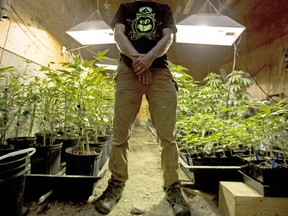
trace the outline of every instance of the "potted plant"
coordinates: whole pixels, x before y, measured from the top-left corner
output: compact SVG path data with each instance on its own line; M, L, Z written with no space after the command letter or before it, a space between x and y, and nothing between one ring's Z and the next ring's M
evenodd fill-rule
M177 125L179 130L178 137L179 148L183 161L190 165L190 171L193 171L196 184L208 190L218 190L218 185L220 180L239 180L241 177L237 170L247 167L247 162L233 155L233 150L242 144L239 138L243 135L247 136L247 129L241 121L247 107L247 95L246 88L253 83L250 78L244 73L240 71L232 71L224 80L220 75L213 73L208 74L204 80L204 84L200 85L193 81L193 78L187 77L185 70L181 70L172 66L172 71L176 71L175 79L179 87L178 121Z
M28 99L32 108L30 118L29 133L36 131L35 135L36 139L35 143L32 146L36 148L36 152L31 158L31 174L56 174L59 172L60 168L61 153L62 143L55 142L55 138L57 134L56 129L58 123L59 115L58 109L59 107L58 95L57 94L58 90L52 85L43 72L51 69L43 67L39 70L42 72L41 76L34 76L28 92L30 92Z
M94 93L94 99L92 99L91 103L86 103L86 115L89 123L88 124L90 128L88 136L89 136L89 140L90 146L97 147L95 148L101 149L102 153L100 159L99 169L101 169L107 160L109 152L109 137L106 131L111 127L112 123L113 107L114 99L113 85L112 81L108 76L99 75L96 84L93 89ZM97 103L93 103L92 101L97 101Z
M61 77L65 77L67 89L76 109L77 114L75 116L80 135L80 141L79 146L75 147L66 148L66 174L95 175L94 161L100 156L101 150L95 146L91 147L92 143L96 145L100 134L100 129L105 128L110 121L111 116L110 112L113 99L113 86L112 81L109 76L107 76L105 69L101 67L96 67L95 63L104 59L108 50L106 50L96 54L94 60L88 61L83 61L77 55L72 62L63 63L63 69L59 70L58 71ZM84 165L81 167L76 168L76 166L82 163L74 161L78 159L82 161L86 159L92 165ZM105 135L105 130L101 130L101 134ZM86 171L84 167L87 167Z
M78 107L73 99L74 97L74 85L71 85L71 81L69 79L70 73L68 77L64 71L59 72L58 70L50 70L48 67L45 71L45 74L50 84L53 88L51 90L56 92L58 105L57 108L57 125L55 125L56 132L54 133L58 135L55 137L55 141L63 143L61 151L61 163L66 161L66 155L65 151L68 147L77 146L79 145L80 135L80 129L78 123L78 111L79 107Z
M63 63L63 69L53 70L49 67L41 67L40 72L34 76L26 68L22 74L17 71L14 67L9 67L1 69L1 74L2 81L0 103L4 106L1 106L1 139L5 142L11 127L13 127L13 137L19 137L19 134L34 134L37 138L33 146L37 149L37 153L32 156L32 173L54 174L58 172L58 168L52 170L36 171L35 167L33 162L42 161L45 168L44 161L50 160L37 158L42 150L50 148L56 151L55 146L61 146L62 138L70 137L77 137L79 144L79 149L73 151L73 155L89 155L90 153L99 155L99 149L103 142L99 142L100 137L106 137L106 130L111 127L113 108L113 98L114 94L113 89L112 75L106 72L104 67L96 67L95 62L104 59L108 50L98 53L93 61L83 61L77 56L71 64L67 62ZM59 158L58 156L53 157L54 164L58 164ZM98 147L89 148L92 143Z
M0 88L0 135L0 142L1 148L12 148L6 144L6 139L13 121L14 120L12 114L11 116L12 111L13 97L13 93L10 89L10 82L9 73L14 71L16 69L13 67L7 67L3 68L0 68L0 79L1 83Z
M259 137L258 141L255 146L255 153L245 158L249 163L249 169L243 171L244 180L249 185L264 196L287 196L288 192L288 188L286 184L288 177L287 152L288 122L287 123L288 115L288 110L287 103L284 101L273 103L267 101L257 102L257 113L250 117L252 122L257 122L258 128L251 131L254 137Z
M28 130L26 122L30 120L29 119L31 110L31 107L28 99L30 95L26 92L30 84L30 77L29 73L28 66L22 71L19 70L12 66L10 67L2 68L0 69L1 89L0 104L1 102L1 141L2 145L11 146L17 148L28 148L30 144L34 142L35 138L26 133ZM23 146L17 144L22 144L24 142Z
M29 61L28 64L23 71L17 70L13 66L13 70L8 70L9 80L9 84L7 88L9 92L9 96L12 101L9 105L9 117L11 126L9 127L13 128L6 139L6 142L11 145L16 149L23 149L28 147L35 142L35 135L34 137L30 131L34 129L26 122L29 122L31 117L33 113L33 101L35 101L32 84L33 82L33 77L30 73L29 66Z
M179 90L178 95L179 99L178 108L178 122L179 134L178 141L183 144L181 147L191 147L184 144L182 139L188 140L196 134L196 137L208 139L216 138L216 140L209 143L209 145L214 144L222 146L227 146L228 142L231 147L230 132L225 134L231 123L237 119L240 124L240 120L244 117L248 105L247 102L247 93L245 89L252 84L252 80L246 77L245 73L239 71L235 71L228 75L224 83L224 81L220 75L213 73L207 75L204 80L204 85L200 85L193 81L193 78L189 78L189 75L185 74L185 71L172 67L172 69L178 73L175 78L179 86ZM216 132L222 133L217 138ZM228 124L227 128L224 127ZM199 119L204 121L198 121ZM190 123L196 123L193 125Z

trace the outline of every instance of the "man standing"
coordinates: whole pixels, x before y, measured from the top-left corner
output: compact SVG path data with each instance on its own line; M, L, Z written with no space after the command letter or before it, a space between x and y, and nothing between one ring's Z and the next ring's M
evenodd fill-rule
M127 159L128 143L133 124L139 111L143 95L145 94L149 105L149 110L152 122L157 132L161 148L161 164L163 172L163 187L166 194L167 201L171 204L174 214L178 216L191 216L190 209L181 192L180 184L178 176L179 165L178 162L178 151L176 141L176 115L177 99L176 90L171 73L168 67L167 56L167 52L173 42L174 35L177 31L172 11L170 5L158 3L152 0L137 0L133 2L121 4L118 9L110 25L114 30L116 44L120 52L120 60L115 81L116 86L114 110L114 118L113 125L114 133L112 143L112 149L109 161L109 168L111 175L108 186L101 196L95 201L95 208L102 213L108 214L113 208L122 196L122 193L125 183L128 179L128 163Z

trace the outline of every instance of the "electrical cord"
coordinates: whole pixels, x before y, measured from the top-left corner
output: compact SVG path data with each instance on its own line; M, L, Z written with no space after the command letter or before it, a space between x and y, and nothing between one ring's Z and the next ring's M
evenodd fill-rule
M285 79L285 73L283 73L283 64L285 60L285 53L284 53L281 58L279 65L278 79L277 80L272 87L271 91L275 90L281 81L282 75ZM285 80L284 78L283 80Z
M238 57L241 63L244 68L244 69L250 76L253 80L257 86L262 92L263 93L268 97L266 98L270 98L275 102L273 98L272 99L266 91L265 93L265 91L258 82L255 78L256 77L252 76L248 68L240 56L238 52L237 54L237 58Z
M265 95L269 96L263 89L256 79L255 78L254 76L251 76L251 74L248 68L244 63L241 57L239 57L241 56L237 54L237 55L241 62L245 70L245 71L249 73L251 77L255 82L259 88Z
M44 47L50 52L56 56L61 56L59 55L58 55L54 52L49 49L37 36L33 33L24 21L14 8L12 5L11 7L13 11L23 24L36 40ZM29 36L17 21L15 18L15 21L17 24L28 37L33 43L34 43L33 39Z
M263 93L268 97L270 98L269 94L264 91L264 90L255 78L256 77L252 76L250 72L239 54L238 50L237 48L241 41L241 35L239 39L237 43L238 44L234 43L234 53L233 62L232 71L234 71L236 67L236 60L238 56L238 60L239 59L241 63L244 68L244 69L250 76L253 80L257 86L262 92ZM271 99L274 101L272 97Z
M6 33L4 42L3 47L0 58L0 66L2 62L2 61L5 48L8 40L8 36L10 29L11 25L11 21L9 17L5 18L9 20L9 23L8 28Z
M241 63L244 68L244 70L248 73L262 93L266 95L266 97L271 99L271 100L275 102L275 101L261 86L255 78L255 75L260 71L267 66L270 68L270 65L265 64L265 65L260 68L262 69L260 69L253 74L251 73L250 72L248 68L239 54L237 48L240 43L241 39L241 35L240 38L240 39L237 44L238 45L234 44L234 55L232 71L235 70L236 64L236 58L238 57ZM285 75L284 76L284 83L286 79L286 78L285 74L283 74L283 69L281 69L282 67L285 56L285 54L284 54L281 59L280 62L279 72L277 81L273 84L271 91L274 91L280 82L281 80L282 75ZM284 86L284 91L285 89L285 84Z

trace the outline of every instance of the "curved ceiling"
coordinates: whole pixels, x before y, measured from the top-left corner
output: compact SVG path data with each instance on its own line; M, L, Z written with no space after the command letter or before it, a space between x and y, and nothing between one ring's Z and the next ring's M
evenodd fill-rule
M68 35L64 32L79 23L85 20L98 9L99 9L104 20L109 24L120 3L128 2L131 0L61 0L39 0L35 1L27 0L12 0L12 4L22 17L28 23L39 23L40 26L53 35L64 46L69 50L74 50L75 53L80 53L85 59L92 59L94 54L100 50L109 49L108 56L112 58L118 58L119 54L115 45L94 45L84 48ZM287 27L288 17L286 13L288 6L283 0L251 0L247 1L243 0L209 0L221 13L230 17L246 27L246 29L242 35L241 45L245 52L263 45L280 36L283 32L287 32ZM223 64L230 62L233 58L234 47L182 44L174 43L168 52L169 60L174 63L186 67L196 80L202 80L210 71L218 72ZM158 2L167 3L172 7L176 21L177 22L192 14L199 12L205 0L157 0ZM212 10L210 7L205 10Z

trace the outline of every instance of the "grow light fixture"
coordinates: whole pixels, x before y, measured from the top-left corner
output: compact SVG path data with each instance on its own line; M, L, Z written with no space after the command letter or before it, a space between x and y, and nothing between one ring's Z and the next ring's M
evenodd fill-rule
M199 13L190 16L181 21L177 25L178 30L176 38L176 42L181 43L201 44L212 45L219 45L230 46L234 44L237 39L245 29L245 27L227 16L223 15L213 6L209 0L207 0L202 8ZM209 3L211 8L213 8L217 13L203 13L204 9Z
M114 34L111 28L103 19L101 15L99 10L96 10L88 19L73 27L67 31L65 32L68 34L81 44L83 45L104 44L111 44L115 43L114 38ZM89 20L89 19L96 14L97 19L95 20Z
M9 18L7 14L8 10L9 11L11 7L11 0L0 0L0 21L5 21Z

